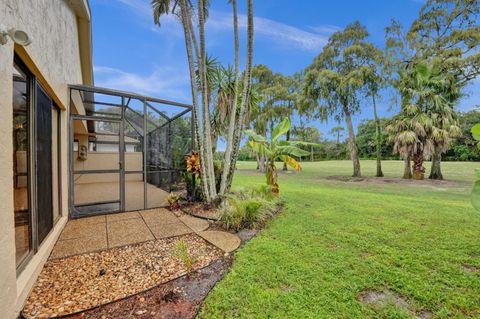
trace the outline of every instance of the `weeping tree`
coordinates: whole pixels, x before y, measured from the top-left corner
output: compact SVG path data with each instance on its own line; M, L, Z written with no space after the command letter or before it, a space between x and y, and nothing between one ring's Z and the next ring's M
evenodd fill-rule
M189 69L193 109L192 113L194 124L195 138L199 151L201 166L202 189L206 202L210 203L229 190L233 176L244 122L245 111L249 94L251 77L250 77L253 55L253 0L247 0L248 8L247 30L248 35L247 48L247 59L242 93L238 91L239 84L238 71L239 67L238 18L236 0L228 1L232 4L233 12L234 38L235 70L234 81L235 94L242 95L240 107L237 111L237 98L232 98L229 107L230 111L227 141L227 149L225 153L224 164L220 186L220 190L217 194L215 179L212 135L211 102L212 86L208 74L207 56L206 52L205 23L208 16L210 0L198 0L196 5L190 0L151 0L154 23L160 26L160 20L163 15L172 13L178 17L183 29ZM200 116L200 105L201 107L201 119Z
M323 119L332 116L338 121L345 120L349 137L349 144L351 157L353 165L353 177L361 177L361 172L357 147L355 141L355 134L352 122L352 115L360 111L360 105L358 95L365 85L364 75L361 69L365 64L366 55L371 45L364 40L369 36L367 30L359 22L355 22L341 31L334 33L330 38L327 44L306 70L304 82L304 94L313 100L317 101L313 111L317 111L317 116Z
M384 58L382 54L382 51L376 48L372 45L368 45L364 47L365 64L362 68L365 85L365 95L371 99L373 110L375 126L375 137L376 159L376 177L384 177L381 166L382 148L383 139L382 136L382 130L377 110L377 100L379 95L379 91L385 86L384 76L382 71Z

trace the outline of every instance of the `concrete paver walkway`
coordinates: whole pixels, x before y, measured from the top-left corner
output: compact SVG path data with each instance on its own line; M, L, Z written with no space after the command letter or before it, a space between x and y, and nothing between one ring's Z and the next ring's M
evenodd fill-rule
M186 215L179 217L164 208L155 209L114 214L77 219L68 222L51 254L50 259L54 259L81 254L153 240L179 236L195 232L213 244L226 252L231 252L239 246L240 242L237 236L225 232L203 233L209 228L209 223L202 219Z

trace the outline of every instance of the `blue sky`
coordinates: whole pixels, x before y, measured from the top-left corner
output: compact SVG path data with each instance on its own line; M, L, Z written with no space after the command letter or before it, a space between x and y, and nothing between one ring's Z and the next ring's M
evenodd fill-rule
M93 44L95 85L136 92L156 97L191 103L188 71L182 30L174 15L165 16L161 22L161 27L154 26L150 6L150 0L90 0L93 23ZM254 64L265 64L275 72L290 74L303 70L321 50L332 33L357 20L367 27L371 41L381 48L384 43L384 29L394 17L408 27L416 17L424 1L420 0L301 0L294 1L277 0L254 0L255 24L255 41ZM231 9L226 0L213 0L209 19L206 25L207 39L207 51L225 64L233 64L233 44L231 20ZM480 80L466 88L467 95L458 106L458 110L469 110L480 103ZM239 0L239 20L241 35L241 62L244 66L246 34L246 1ZM382 117L394 114L396 110L392 109L389 96L385 96L380 100L379 112ZM361 119L372 118L371 106L367 103L363 103L362 112L354 116L354 126L358 124ZM337 124L332 120L327 123L313 122L327 138L329 129Z

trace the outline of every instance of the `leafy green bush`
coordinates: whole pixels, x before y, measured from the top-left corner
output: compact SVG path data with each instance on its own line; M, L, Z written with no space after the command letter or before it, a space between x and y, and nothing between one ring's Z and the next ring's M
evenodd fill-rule
M235 193L228 196L221 210L220 224L227 229L238 231L243 228L256 228L260 227L278 211L280 202L274 194L269 186L264 186L257 188L240 190Z

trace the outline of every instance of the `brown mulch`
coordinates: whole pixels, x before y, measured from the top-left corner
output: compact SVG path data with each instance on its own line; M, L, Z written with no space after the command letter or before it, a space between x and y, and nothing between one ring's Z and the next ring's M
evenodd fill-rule
M205 297L218 281L221 280L229 269L232 262L232 257L227 257L216 260L204 268L196 271L190 274L170 281L147 291L82 313L66 317L69 319L134 319L138 319L195 318Z
M82 311L136 294L173 279L186 274L186 270L176 248L180 239L185 242L191 255L195 261L192 269L200 269L223 256L223 252L197 235L190 234L178 237L157 240L86 254L48 261L38 279L23 310L23 317L28 318L47 318L61 316Z
M193 203L182 206L182 210L186 213L195 217L216 221L220 218L220 212L217 210L210 207L205 206L203 203Z

